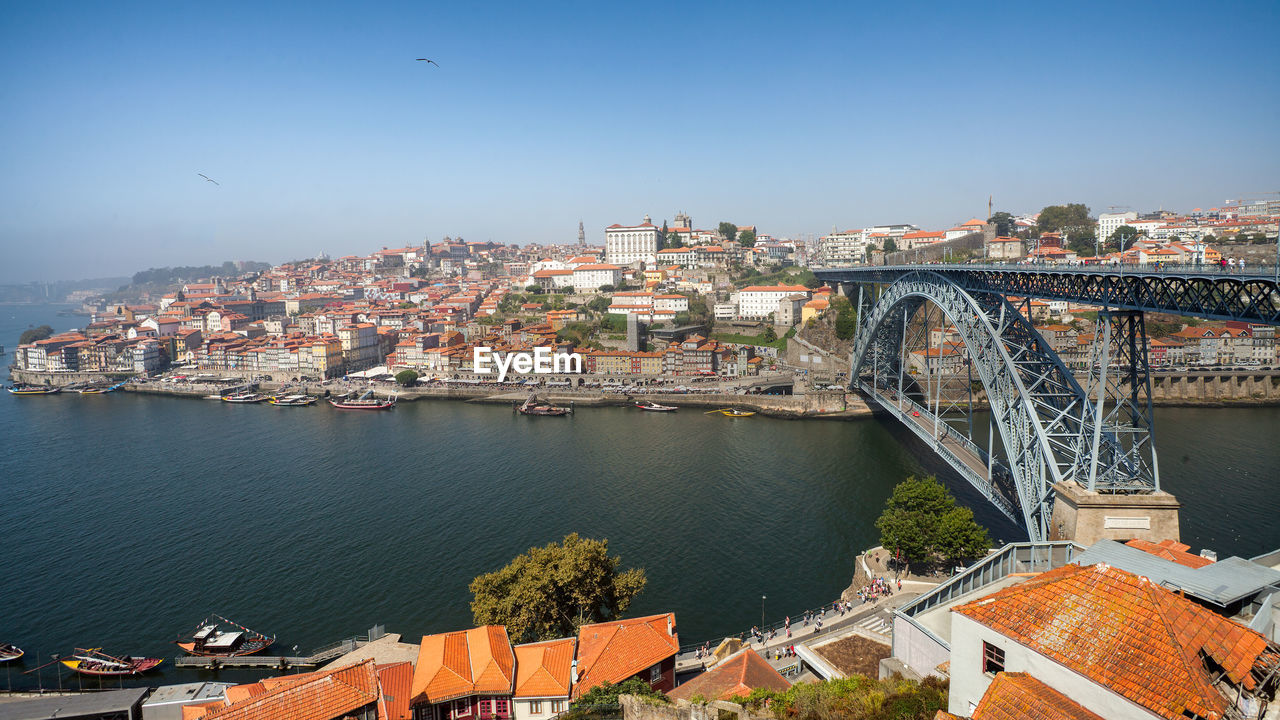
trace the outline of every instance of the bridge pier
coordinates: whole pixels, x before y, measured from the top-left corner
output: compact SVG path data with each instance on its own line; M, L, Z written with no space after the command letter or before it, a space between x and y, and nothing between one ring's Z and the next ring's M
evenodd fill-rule
M1056 497L1050 523L1050 540L1072 540L1087 547L1101 539L1118 540L1141 539L1156 542L1164 540L1180 541L1179 511L1181 505L1172 494L1162 491L1139 494L1111 494L1087 490L1072 482L1060 482L1052 485Z

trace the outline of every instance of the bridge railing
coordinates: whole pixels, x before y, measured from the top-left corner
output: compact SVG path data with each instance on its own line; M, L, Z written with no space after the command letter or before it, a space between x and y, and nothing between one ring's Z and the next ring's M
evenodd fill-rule
M1171 263L1137 264L1105 262L1073 262L1051 263L1018 261L1005 263L997 262L948 263L944 262L914 263L891 265L859 265L839 267L815 268L816 272L840 270L860 270L873 271L896 270L957 270L986 271L1067 272L1083 274L1201 275L1276 280L1278 266L1273 262L1249 264L1245 267L1204 263Z

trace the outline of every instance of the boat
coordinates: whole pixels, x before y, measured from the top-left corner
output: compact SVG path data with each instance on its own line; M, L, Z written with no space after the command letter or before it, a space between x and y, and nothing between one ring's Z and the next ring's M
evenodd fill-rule
M79 394L103 394L113 392L123 386L126 382L120 382L113 385L107 386L100 385L85 387L78 390Z
M262 402L268 399L265 394L251 393L241 393L223 396L221 399L225 402L234 403L255 403Z
M298 394L293 395L279 396L272 396L269 400L269 404L280 406L305 406L310 405L316 402L316 398L308 395Z
M55 386L51 387L47 386L11 385L6 389L11 393L17 395L39 395L56 394L60 392L62 388Z
M350 395L343 396L338 399L330 398L329 402L335 408L347 410L385 410L394 407L396 400L395 396L384 399L374 398L373 391L369 390L358 397L352 399Z
M141 674L155 668L162 662L162 658L133 657L129 656L117 657L102 653L100 648L85 649L77 648L71 659L62 659L61 663L67 667L82 674L98 676L117 676Z
M215 657L232 657L253 654L261 651L270 646L275 640L275 636L266 636L217 615L213 615L201 622L189 637L176 641L176 645L191 655ZM221 630L220 622L232 626L232 630Z
M642 410L660 412L669 412L677 410L678 408L674 406L666 406L647 401L635 402L634 406Z
M538 402L533 395L522 404L514 407L515 411L523 415L538 416L566 416L573 413L573 409L572 405L568 408L556 406L546 403Z
M725 408L709 411L704 414L714 414L718 413L730 417L749 417L757 414L753 411L742 410L737 408Z
M24 651L15 645L7 643L0 643L0 662L6 662L19 659L24 656Z

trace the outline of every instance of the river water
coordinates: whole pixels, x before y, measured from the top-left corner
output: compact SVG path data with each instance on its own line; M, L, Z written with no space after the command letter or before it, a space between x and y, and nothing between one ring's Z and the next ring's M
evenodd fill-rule
M684 643L740 632L761 620L761 596L769 622L834 599L850 580L854 555L877 541L874 521L894 484L909 474L938 473L998 539L1016 539L1018 532L890 420L799 421L711 416L691 409L662 415L619 408L583 409L569 419L514 416L507 407L423 400L380 413L343 413L327 407L283 408L137 395L18 397L1 393L0 409L0 639L44 654L97 645L124 654L174 656L171 640L214 611L278 637L281 654L300 653L382 623L409 638L470 626L468 582L527 549L573 533L606 538L626 566L645 567L649 584L630 612L675 611ZM1156 413L1163 484L1183 502L1183 539L1194 547L1250 557L1280 546L1280 408L1168 409ZM0 342L12 351L23 328L45 322L64 330L84 320L56 316L52 306L0 306ZM148 683L184 681L199 675L169 669Z

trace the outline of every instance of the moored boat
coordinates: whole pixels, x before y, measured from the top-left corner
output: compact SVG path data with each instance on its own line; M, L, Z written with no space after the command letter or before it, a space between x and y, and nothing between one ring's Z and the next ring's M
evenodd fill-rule
M658 412L669 412L677 410L678 408L674 406L666 406L647 401L635 402L634 406L642 410Z
M753 411L749 411L736 408L724 408L710 411L704 414L721 414L730 417L749 417L757 414Z
M47 386L15 385L11 385L6 389L11 393L17 395L37 395L56 394L60 392L62 388L55 386L51 387Z
M236 403L255 403L262 402L268 399L268 396L257 393L237 393L239 394L227 395L222 397L223 402Z
M551 405L550 403L539 402L533 397L531 397L522 404L513 408L520 414L532 416L566 416L573 413L573 409L572 405L568 408Z
M85 387L78 390L79 394L104 394L113 392L121 387L126 383L120 382L115 384L107 386L100 385Z
M337 409L352 410L382 410L394 407L396 400L395 396L383 399L374 397L372 391L367 391L355 399L348 395L336 399L332 398L329 399L330 404Z
M232 657L257 653L271 645L275 640L274 636L269 637L240 625L220 616L215 615L210 617L235 628L231 630L222 630L218 622L213 622L208 618L200 623L196 630L187 638L176 641L177 645L189 654L201 656L222 657Z
M100 648L83 649L78 647L71 659L64 659L60 662L67 667L82 674L98 676L118 676L140 674L153 669L163 662L161 658L133 657L129 656L117 657L102 653Z
M0 643L0 662L6 662L19 659L24 656L24 651L15 645L8 643Z
M295 395L273 396L269 399L269 404L280 406L305 406L310 405L316 402L316 398L311 396L296 394Z

